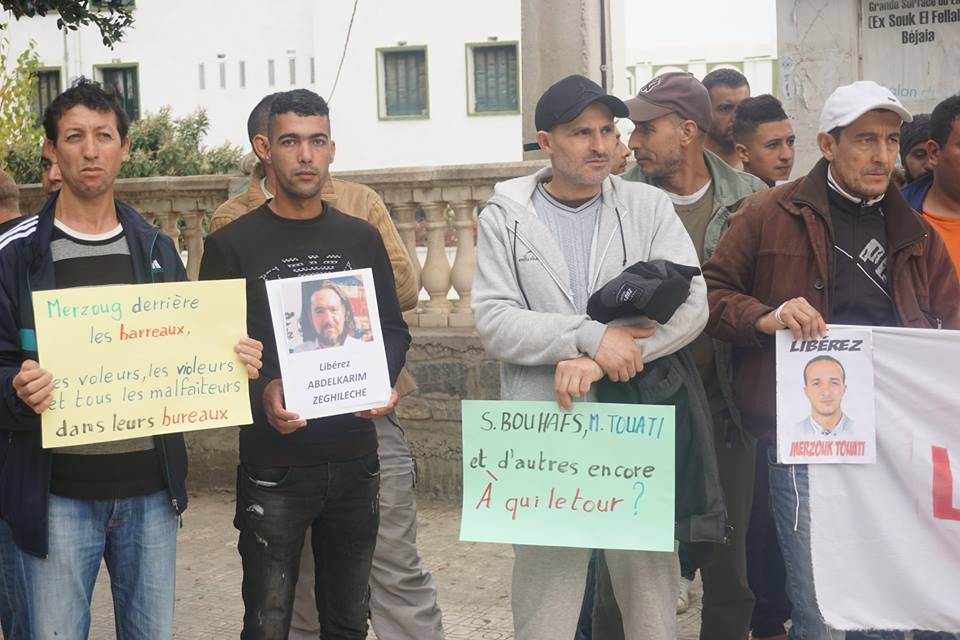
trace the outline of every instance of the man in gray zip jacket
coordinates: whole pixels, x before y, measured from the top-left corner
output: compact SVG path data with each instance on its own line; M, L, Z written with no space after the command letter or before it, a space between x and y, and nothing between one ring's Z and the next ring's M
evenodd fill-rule
M506 400L553 400L568 409L576 399L592 400L591 385L605 375L614 381L628 381L647 363L682 348L702 332L707 316L704 280L694 276L689 296L665 325L642 316L604 325L585 315L588 296L635 262L659 259L697 266L698 256L669 199L659 189L609 176L616 140L614 116L627 117L626 105L583 76L570 76L552 86L541 98L536 108L537 143L551 159L551 165L531 176L500 183L479 218L478 254L472 305L481 339L488 353L501 361L501 397ZM585 584L590 549L516 545L512 599L516 640L552 640L574 636ZM670 553L606 550L613 586L623 617L627 640L675 638L676 554Z

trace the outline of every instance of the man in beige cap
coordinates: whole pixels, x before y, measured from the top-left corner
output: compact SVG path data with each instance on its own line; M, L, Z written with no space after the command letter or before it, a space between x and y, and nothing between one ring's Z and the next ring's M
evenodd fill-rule
M797 340L819 338L828 324L960 329L960 285L942 239L926 220L914 213L890 180L899 148L901 123L913 118L889 90L872 81L860 81L835 89L823 107L817 141L823 157L806 176L750 197L738 211L703 271L708 283L711 312L708 333L734 345L734 391L745 429L764 442L776 442L774 333L788 328ZM770 455L770 504L787 570L787 591L793 606L790 638L843 639L845 633L827 626L818 607L814 585L810 544L811 529L807 465L778 464Z
M712 254L730 215L747 196L766 187L758 178L734 169L705 147L707 134L712 124L710 97L705 86L689 73L672 72L659 75L642 88L637 96L626 101L635 128L628 142L638 163L623 179L649 183L665 192L694 244L701 264ZM711 405L718 470L732 530L728 544L701 545L696 551L682 542L680 548L682 571L678 609L683 611L688 604L690 584L698 567L701 571L704 586L701 638L747 638L754 599L746 579L745 540L753 488L754 440L739 428L739 415L733 402L730 380L728 348L715 354L713 340L705 332L688 347L696 362ZM601 580L599 591L601 606L607 601Z

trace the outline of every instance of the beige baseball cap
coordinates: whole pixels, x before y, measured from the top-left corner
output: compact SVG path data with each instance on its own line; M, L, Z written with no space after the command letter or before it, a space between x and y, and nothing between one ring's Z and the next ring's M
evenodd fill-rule
M711 125L711 104L708 90L692 74L684 72L668 72L654 78L641 88L637 96L624 102L629 110L629 118L635 122L646 122L674 112L685 119L694 121L702 131L708 131Z

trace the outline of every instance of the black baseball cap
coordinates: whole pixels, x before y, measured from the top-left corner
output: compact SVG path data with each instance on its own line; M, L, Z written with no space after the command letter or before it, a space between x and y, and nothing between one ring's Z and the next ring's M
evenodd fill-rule
M582 75L571 75L553 84L539 99L535 111L535 126L537 131L548 131L557 125L572 121L578 117L586 107L595 102L600 102L609 107L615 117L622 118L628 116L629 112L624 102L618 98L608 94L596 83ZM540 148L537 142L523 144L524 151L534 151Z
M608 94L595 82L583 76L571 75L553 84L538 100L535 113L535 124L537 131L548 131L557 125L569 122L577 118L587 106L595 102L599 102L609 107L615 117L627 117L629 112L623 101L616 97Z

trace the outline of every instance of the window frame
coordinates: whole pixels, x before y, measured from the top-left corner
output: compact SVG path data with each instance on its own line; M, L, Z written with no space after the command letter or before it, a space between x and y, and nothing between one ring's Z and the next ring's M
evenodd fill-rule
M519 40L505 41L487 41L480 42L469 42L465 44L466 94L466 103L467 115L471 117L505 116L522 115L522 94L520 46ZM481 48L506 47L513 46L516 56L516 72L517 108L512 110L476 111L475 76L475 63L474 50Z
M37 100L35 114L39 123L42 123L46 107L49 103L41 109L40 100L39 74L51 74L56 72L57 76L57 93L54 97L54 99L63 92L64 81L63 72L63 68L59 66L42 66L35 69L35 75L34 93ZM31 103L31 109L35 105Z
M383 121L402 120L424 120L430 118L430 92L429 53L427 44L420 45L410 45L375 48L375 54L377 75L376 79L378 119ZM412 52L422 50L424 59L424 106L422 114L394 115L387 114L386 97L386 83L385 54L401 52Z
M139 62L122 62L116 63L97 64L93 65L93 77L103 85L105 83L104 70L128 69L132 69L134 74L136 86L137 110L136 117L132 117L129 113L127 115L131 123L141 118L143 114L143 105ZM126 111L125 105L124 110Z

